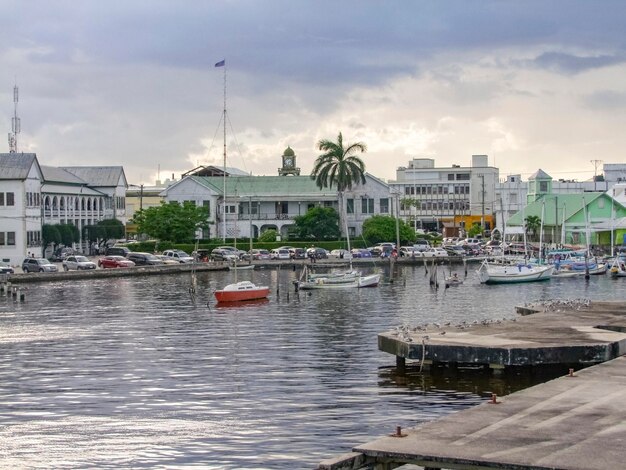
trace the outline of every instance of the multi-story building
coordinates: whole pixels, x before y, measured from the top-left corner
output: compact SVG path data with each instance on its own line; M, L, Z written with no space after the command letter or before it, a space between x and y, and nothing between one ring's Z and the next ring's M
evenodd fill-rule
M399 215L407 222L414 224L415 228L427 231L443 231L446 236L458 235L475 223L479 223L487 231L493 228L494 212L495 185L498 179L498 169L489 165L487 155L473 155L471 166L465 167L456 164L449 167L436 167L434 158L416 158L410 161L407 167L398 167L395 181L389 181L390 193L401 200Z
M295 153L289 147L283 156L283 166L278 170L279 176L239 176L234 172L219 176L197 176L189 174L167 188L161 194L168 201L192 201L195 205L207 207L210 228L207 233L202 234L202 238L257 237L267 229L274 229L283 237L287 237L290 229L295 225L294 217L305 214L309 208L316 206L332 207L338 210L338 200L336 188L320 189L310 176L299 176ZM388 184L370 174L366 174L366 184L356 185L344 194L346 205L348 233L352 237L359 236L362 232L363 221L375 214L391 214L392 207Z
M40 165L35 154L12 153L0 154L0 259L7 260L12 264L18 264L28 255L44 256L42 241L42 225L71 224L77 227L82 238L82 230L85 226L92 225L103 219L115 218L125 223L125 199L126 181L122 167L67 167L63 168ZM83 251L87 251L86 241L82 240L77 245Z
M13 265L17 265L29 254L33 253L37 256L41 256L41 207L42 203L41 184L43 175L35 154L9 153L0 155L0 260Z

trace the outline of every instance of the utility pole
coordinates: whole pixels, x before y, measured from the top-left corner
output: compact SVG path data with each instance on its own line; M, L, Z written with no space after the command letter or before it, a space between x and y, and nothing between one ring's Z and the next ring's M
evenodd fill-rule
M598 165L602 163L604 161L596 159L595 160L591 160L591 163L594 164L594 191L598 190L597 189L597 171Z
M482 175L479 175L481 179L481 228L484 232L485 226L485 191L484 174L480 174Z

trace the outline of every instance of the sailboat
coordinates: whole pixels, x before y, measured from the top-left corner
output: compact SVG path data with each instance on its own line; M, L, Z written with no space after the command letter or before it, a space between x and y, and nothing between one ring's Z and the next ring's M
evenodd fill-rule
M353 269L352 260L351 254L349 257L349 270L344 272L334 272L322 274L311 274L305 264L299 280L294 281L297 290L301 289L305 290L324 289L339 289L354 288L375 287L380 283L381 275L377 273L374 274L364 275L361 271ZM350 253L350 243L349 232L347 224L347 217L344 216L348 253Z
M265 299L269 296L269 286L258 286L250 281L243 281L237 282L237 266L235 262L234 268L235 276L235 283L229 284L222 289L216 290L214 294L218 302L235 302ZM226 102L226 72L225 59L215 64L215 67L224 67L224 91L223 124L224 128L223 159L224 172L223 193L224 203L226 203L226 124L227 117ZM224 232L223 230L224 242L226 238L226 219L224 219ZM245 268L250 269L255 267L251 264Z

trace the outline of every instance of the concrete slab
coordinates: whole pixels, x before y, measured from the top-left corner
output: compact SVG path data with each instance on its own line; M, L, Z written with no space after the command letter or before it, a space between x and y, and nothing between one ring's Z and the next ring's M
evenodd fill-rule
M468 324L422 327L409 327L378 334L378 345L380 350L406 359L421 360L423 353L424 359L436 362L447 362L517 366L547 364L590 364L604 362L626 353L626 302L593 302L581 309L541 312L511 320L472 325Z
M626 358L620 358L579 371L575 377L563 377L499 399L499 404L486 403L414 429L402 430L406 437L386 437L357 447L352 450L364 456L369 465L378 463L389 468L408 463L431 468L470 469L478 468L598 470L625 468L626 455Z

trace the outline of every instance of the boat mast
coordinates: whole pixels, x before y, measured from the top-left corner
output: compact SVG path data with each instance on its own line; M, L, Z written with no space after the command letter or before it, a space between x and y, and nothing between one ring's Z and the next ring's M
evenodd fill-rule
M226 60L222 61L223 73L223 189L224 211L223 241L225 245L226 239L227 214L226 185L226 154L227 150L226 141L226 120L227 116L226 99L226 70L225 61Z

